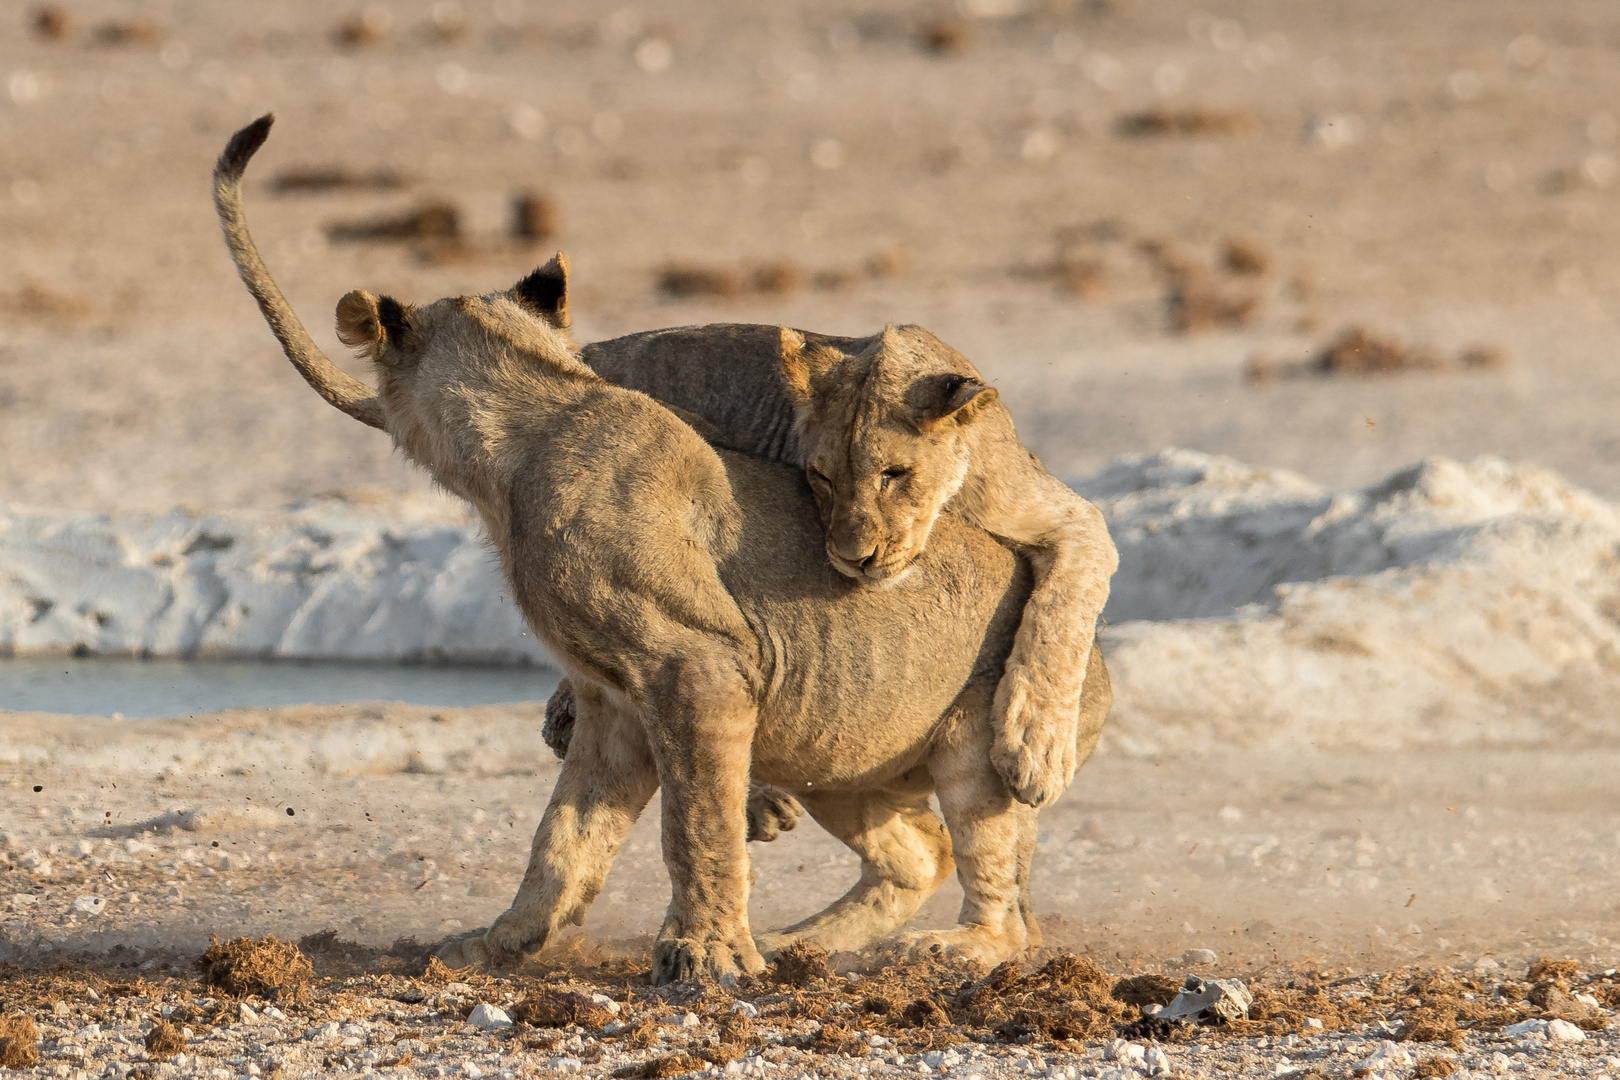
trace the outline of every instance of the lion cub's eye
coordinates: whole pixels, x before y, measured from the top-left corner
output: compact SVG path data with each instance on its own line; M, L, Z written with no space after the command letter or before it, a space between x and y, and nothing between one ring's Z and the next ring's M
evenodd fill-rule
M909 470L902 468L894 468L883 471L880 475L879 482L880 490L886 490L892 483L909 475Z

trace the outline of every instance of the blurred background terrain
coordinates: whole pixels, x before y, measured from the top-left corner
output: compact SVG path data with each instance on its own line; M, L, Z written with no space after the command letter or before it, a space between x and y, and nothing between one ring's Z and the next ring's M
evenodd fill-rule
M1607 5L1593 2L1321 5L1083 0L964 0L960 3L675 3L604 7L511 0L250 6L152 0L7 7L0 43L0 228L6 252L0 283L0 499L86 510L269 507L331 487L425 488L377 435L320 406L284 363L230 269L207 200L210 165L231 130L269 110L280 122L249 178L249 215L271 267L320 342L355 371L330 330L334 300L353 286L415 300L502 287L560 247L574 260L576 329L583 340L682 322L767 321L838 333L871 333L888 321L924 323L968 355L1001 388L1031 446L1062 476L1081 476L1122 455L1178 445L1294 469L1329 485L1364 483L1424 456L1492 454L1545 465L1606 496L1620 495L1620 377L1613 364L1620 36Z

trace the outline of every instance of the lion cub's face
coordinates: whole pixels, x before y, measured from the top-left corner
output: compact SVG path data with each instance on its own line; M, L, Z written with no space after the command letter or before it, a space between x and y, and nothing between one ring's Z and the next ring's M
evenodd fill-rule
M808 478L826 530L826 550L831 564L843 574L870 585L893 585L924 551L938 514L962 486L970 462L965 430L997 394L972 375L967 361L919 328L890 328L859 354L852 356L821 348L793 352L789 342L784 358L788 383L799 411L800 439Z

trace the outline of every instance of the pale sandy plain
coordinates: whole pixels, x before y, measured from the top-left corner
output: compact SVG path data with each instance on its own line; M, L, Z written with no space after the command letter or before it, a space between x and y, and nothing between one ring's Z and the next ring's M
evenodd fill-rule
M336 359L330 305L353 286L418 299L503 286L557 245L572 255L582 339L683 322L772 321L843 334L920 321L971 356L1003 393L1033 449L1066 478L1172 444L1295 471L1339 491L1432 455L1540 464L1610 501L1620 496L1620 376L1614 369L1619 42L1605 4L1188 4L1135 2L915 5L685 3L600 10L529 2L465 5L465 33L435 42L429 5L397 3L381 45L345 50L330 35L341 13L326 5L82 4L66 42L40 41L16 4L0 37L0 236L0 501L96 512L269 510L323 491L427 492L381 438L317 402L282 359L227 264L207 200L207 170L230 130L272 108L280 119L249 196L255 231L286 291ZM1053 939L1124 969L1209 947L1231 973L1274 962L1512 964L1549 952L1612 966L1620 879L1620 741L1600 698L1584 713L1504 746L1222 747L1220 738L1106 749L1046 819L1036 897ZM236 713L141 724L4 715L0 739L17 753L0 766L5 954L26 960L129 944L177 958L217 933L338 931L373 942L481 925L510 897L555 767L535 735L539 706L496 711L357 706ZM1503 350L1505 366L1471 373L1244 381L1250 358L1301 359L1352 323L1452 353L1478 343ZM1249 326L1176 335L1144 239L1160 240L1213 269L1225 236L1245 236L1272 256L1263 277L1215 279L1264 298ZM893 251L895 274L767 296L671 299L655 287L672 259L738 267L790 259L807 278ZM851 861L809 826L757 851L759 923L796 916L846 886ZM455 200L482 255L430 266L404 245L329 245L324 225L413 206L429 196ZM665 896L651 820L640 825L585 932L633 939L653 931ZM263 183L281 167L316 164L396 169L412 179L405 191L274 198ZM1153 105L1250 110L1255 129L1238 135L1125 137L1119 120ZM561 212L558 237L532 252L503 251L509 195L544 190ZM1043 273L1068 245L1098 267L1100 286L1082 298ZM113 47L92 40L99 22L149 18L158 40ZM944 18L965 35L961 51L938 54L918 45L922 28ZM955 911L950 886L919 917L938 924ZM96 914L71 905L90 894L107 898Z

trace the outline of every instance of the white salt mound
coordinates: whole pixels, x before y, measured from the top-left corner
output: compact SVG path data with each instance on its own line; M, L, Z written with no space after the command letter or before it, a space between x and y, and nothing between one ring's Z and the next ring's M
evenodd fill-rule
M1484 458L1465 464L1437 458L1403 470L1365 490L1331 494L1295 475L1183 450L1117 463L1074 486L1106 512L1122 557L1106 616L1105 650L1115 681L1117 707L1103 738L1127 753L1177 752L1222 744L1381 750L1422 745L1584 744L1613 741L1620 729L1620 512L1542 469Z
M408 498L370 505L330 497L281 512L200 516L181 509L159 516L34 512L0 506L0 650L24 654L72 652L134 656L197 656L364 660L436 659L507 663L545 662L545 651L532 639L505 590L479 526Z
M1106 512L1121 554L1103 639L1117 694L1103 749L1134 754L1179 753L1220 745L1383 750L1401 747L1613 743L1620 726L1620 512L1544 470L1492 460L1427 460L1364 490L1332 494L1296 475L1188 451L1168 451L1115 464L1073 485ZM522 625L476 524L404 501L367 506L329 498L281 513L110 517L0 508L0 652L479 661L544 662L544 653Z

